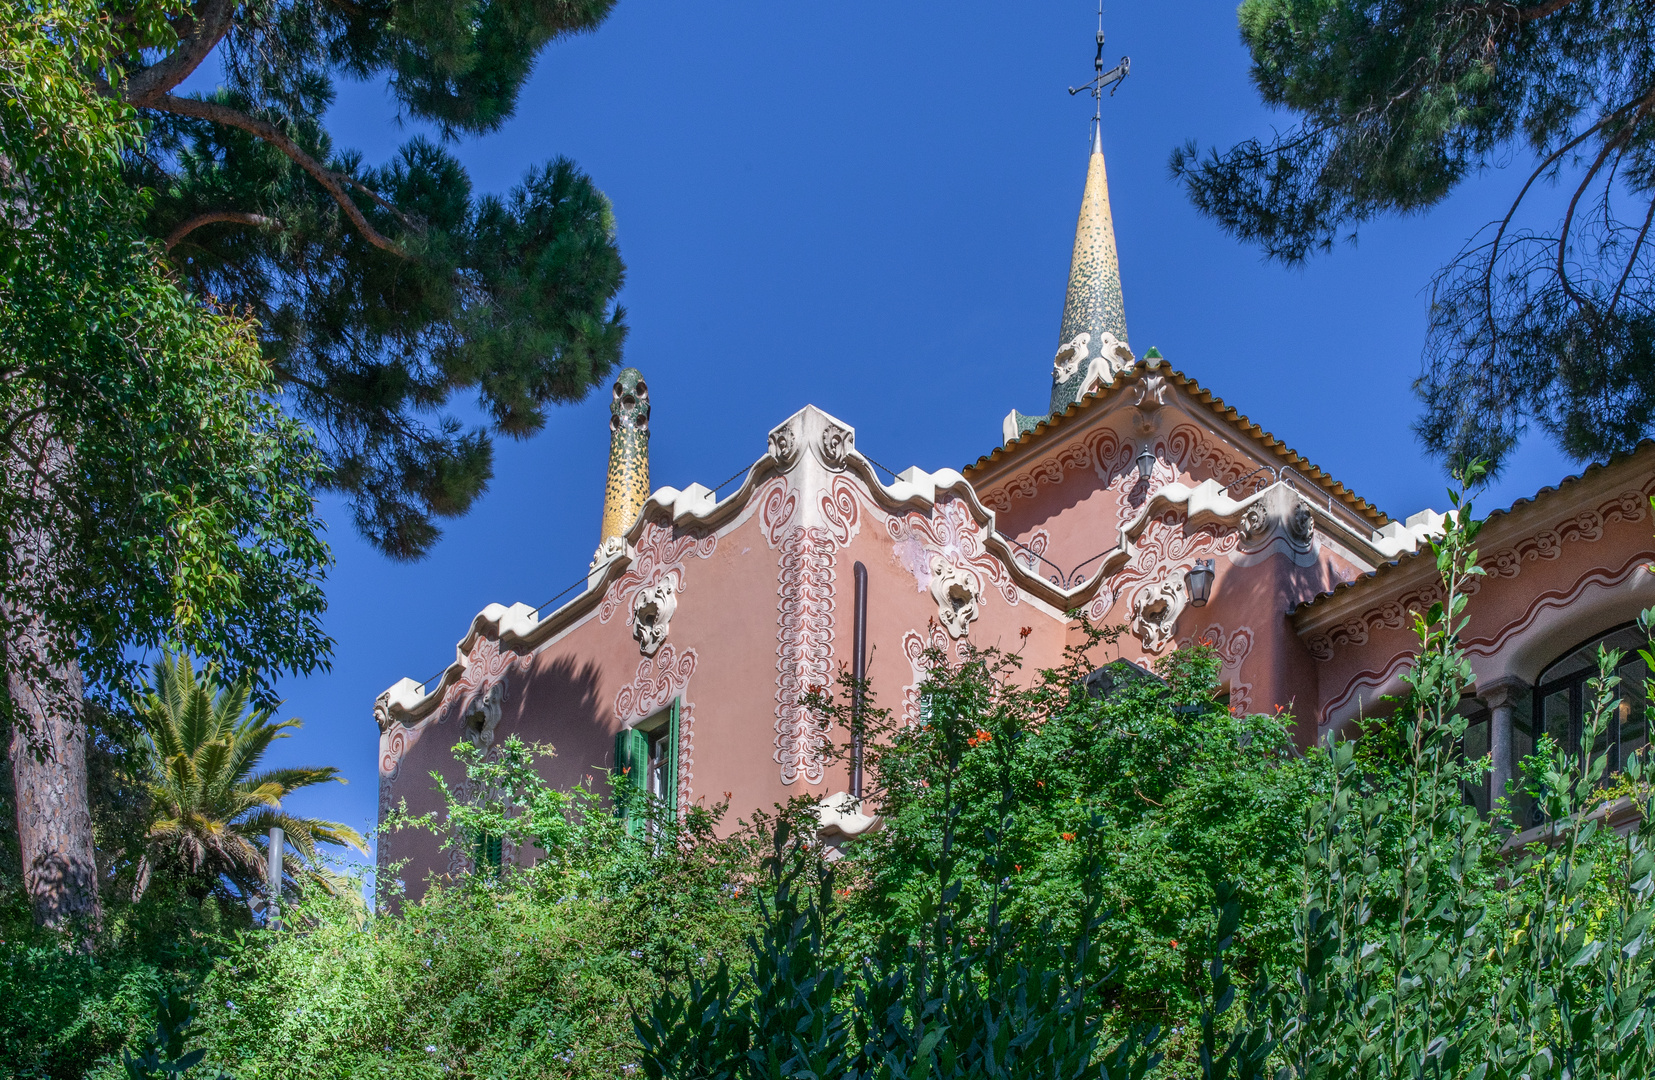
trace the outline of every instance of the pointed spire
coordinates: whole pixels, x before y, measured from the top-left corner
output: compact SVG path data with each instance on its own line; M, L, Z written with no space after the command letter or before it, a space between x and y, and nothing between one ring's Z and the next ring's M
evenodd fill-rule
M611 441L602 525L602 538L594 566L625 546L622 535L633 525L650 494L648 453L650 405L647 385L638 369L629 367L621 371L613 387L611 409Z
M1100 128L1096 128L1076 234L1061 327L1059 348L1054 365L1051 411L1056 413L1075 401L1088 382L1088 376L1102 367L1107 378L1130 360L1120 275Z

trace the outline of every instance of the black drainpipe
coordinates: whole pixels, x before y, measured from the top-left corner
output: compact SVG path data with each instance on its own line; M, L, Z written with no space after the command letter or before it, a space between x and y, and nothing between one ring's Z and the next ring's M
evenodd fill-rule
M866 676L866 632L868 575L864 564L859 561L854 564L855 595L854 601L853 678L856 684L852 702L851 769L851 795L860 800L863 794L863 748L862 743L863 687Z

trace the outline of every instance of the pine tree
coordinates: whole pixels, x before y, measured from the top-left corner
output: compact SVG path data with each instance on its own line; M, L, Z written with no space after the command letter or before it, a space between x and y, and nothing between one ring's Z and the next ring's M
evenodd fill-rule
M625 335L623 311L613 303L624 277L609 204L584 173L564 157L535 168L506 197L477 196L448 142L498 129L509 117L540 50L555 39L597 27L614 0L328 0L196 0L167 18L125 22L125 74L110 81L151 123L150 139L129 161L129 181L156 193L147 226L199 294L252 313L261 326L264 350L295 408L320 434L332 486L351 497L359 530L394 558L419 558L440 535L432 518L464 514L492 477L491 433L524 438L544 426L548 405L580 399L617 364ZM335 146L323 122L338 76L384 80L405 115L431 125L437 138L414 137L388 163L370 167L356 152ZM477 392L490 429L467 428L451 415L429 420L465 390ZM179 85L216 55L222 83L212 94L181 95ZM111 0L106 7L119 26L126 0Z
M1173 154L1172 165L1199 209L1276 261L1299 263L1382 215L1419 213L1441 202L1468 176L1518 160L1509 212L1474 237L1435 277L1423 374L1415 385L1425 409L1415 429L1429 449L1451 462L1482 458L1497 467L1533 423L1577 459L1627 450L1655 426L1655 100L1655 2L1648 0L1407 0L1381 4L1341 0L1244 0L1238 16L1263 101L1298 116L1299 124L1267 141L1253 139L1203 157L1193 143ZM1560 219L1539 204L1554 183L1564 197Z

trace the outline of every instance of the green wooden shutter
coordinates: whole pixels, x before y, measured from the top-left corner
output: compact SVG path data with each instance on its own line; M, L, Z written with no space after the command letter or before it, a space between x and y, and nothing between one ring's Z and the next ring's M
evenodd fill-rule
M625 770L625 779L634 789L644 790L647 784L647 736L635 728L626 728L617 733L615 763L615 770L620 771ZM631 836L635 824L630 816L625 814L621 807L616 807L617 814L626 817L626 831Z
M665 799L671 812L676 814L678 803L678 785L681 699L675 697L670 708L667 736L668 741L665 792Z
M627 728L617 733L616 743L615 766L616 771L624 771L630 783L641 790L647 786L647 738L644 733L634 728Z

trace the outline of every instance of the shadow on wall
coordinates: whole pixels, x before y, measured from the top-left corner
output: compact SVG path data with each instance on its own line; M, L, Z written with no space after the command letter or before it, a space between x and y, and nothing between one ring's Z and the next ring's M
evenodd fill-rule
M526 742L549 743L556 752L543 769L548 782L563 789L584 782L600 793L607 790L604 772L609 768L614 746L613 725L602 715L610 710L599 701L600 670L595 663L565 656L532 670L519 696L509 734L516 734Z

